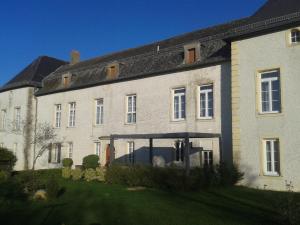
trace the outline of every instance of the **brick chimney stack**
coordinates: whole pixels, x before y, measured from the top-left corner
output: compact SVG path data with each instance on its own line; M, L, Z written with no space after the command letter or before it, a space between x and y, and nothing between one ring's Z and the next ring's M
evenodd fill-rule
M71 53L71 59L70 64L73 65L79 62L80 60L80 52L76 50L72 50Z

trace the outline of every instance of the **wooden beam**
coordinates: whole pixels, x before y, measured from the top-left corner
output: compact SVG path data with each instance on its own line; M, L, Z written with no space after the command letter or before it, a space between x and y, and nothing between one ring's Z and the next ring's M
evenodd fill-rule
M151 137L149 140L149 161L152 166L153 164L153 140Z
M185 140L185 158L184 156L185 164L186 176L188 176L190 172L190 148L189 137L186 137Z

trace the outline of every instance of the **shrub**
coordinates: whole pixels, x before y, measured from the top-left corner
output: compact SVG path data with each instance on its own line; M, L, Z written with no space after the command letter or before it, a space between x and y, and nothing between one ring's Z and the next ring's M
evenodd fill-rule
M67 167L66 167L62 169L62 177L66 179L72 178L71 177L71 170L72 172L71 168Z
M9 174L5 171L0 170L0 183L7 181L7 180L9 176Z
M88 168L96 169L99 165L99 156L97 155L87 155L89 156L85 156L83 159L83 164L82 164L84 168L85 169L90 169Z
M22 201L26 201L27 197L27 196L24 191L24 187L23 184L14 179L10 179L8 180L3 182L0 186L0 198L8 202L17 201L15 200Z
M64 158L62 161L63 168L64 167L66 167L71 168L73 164L73 160L70 158Z
M229 165L225 163L220 163L222 164L217 165L217 171L220 177L220 184L223 186L228 186L233 185L240 181L243 177L244 174L240 172L239 172L238 168L234 165Z
M8 149L4 148L0 148L0 156L1 162L0 169L5 171L9 171L9 172L13 170L13 166L14 167L17 160L16 156L10 151Z
M96 169L96 174L98 182L99 181L105 181L105 178L106 168L102 168L98 167Z
M48 198L54 198L58 197L59 191L60 193L61 188L59 184L57 179L53 176L49 178L46 184L46 190Z
M83 172L82 173L81 169L77 169L79 168L72 170L71 169L71 173L72 179L76 181L76 180L80 180L82 178Z
M89 168L90 169L86 169L84 172L84 179L89 182L89 181L96 180L97 178L96 174L96 170Z
M275 219L281 224L284 225L296 225L300 224L300 202L296 194L292 192L288 192L284 197L276 198L276 202L275 204L276 210L278 213L276 214L278 218Z

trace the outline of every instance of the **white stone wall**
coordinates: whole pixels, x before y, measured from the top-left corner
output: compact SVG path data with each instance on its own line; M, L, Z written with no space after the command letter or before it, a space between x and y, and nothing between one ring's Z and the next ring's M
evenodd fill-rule
M221 133L221 100L224 105L230 105L230 95L221 95L221 78L230 82L230 63L223 63L225 64L182 72L110 84L71 91L47 95L38 97L38 121L54 123L54 104L62 104L62 127L56 130L63 145L63 157L67 155L67 142L73 142L73 159L75 165L80 165L84 156L95 153L95 148L94 143L102 136L108 136L112 134L133 134L156 133L187 132ZM206 84L213 81L214 87L214 118L211 120L199 120L196 115L197 105L197 88L199 84ZM172 121L172 88L186 87L186 120L177 122ZM128 94L137 94L137 122L133 125L129 125L125 123L126 97ZM202 146L206 149L214 150L215 162L218 162L219 152L218 139L202 140L192 140L193 146L198 147ZM134 140L135 144L136 156L142 161L148 162L148 154L147 149L149 145L148 140ZM95 118L95 98L104 98L104 121L103 125L96 126L94 122ZM154 140L154 153L165 150L166 156L167 160L173 152L167 149L172 147L175 140ZM70 129L67 125L68 119L68 102L76 102L76 127ZM119 140L115 142L116 154L116 158L125 158L127 149L127 140ZM48 156L45 155L38 161L37 168L42 168L53 167L57 165L48 165ZM105 150L108 140L101 140L101 162L103 166L105 162ZM227 118L223 116L224 120L224 124L231 120L230 107L224 107L227 111ZM231 148L229 140L223 150L229 154ZM222 93L230 93L230 87L225 85L222 89ZM193 162L197 165L198 156L193 156ZM225 134L226 138L231 140L231 134Z
M24 169L24 151L26 140L26 136L22 128L28 124L28 110L30 98L31 98L32 108L30 111L34 114L35 112L35 105L34 98L32 94L33 88L26 87L0 93L0 110L6 110L6 130L0 129L0 145L2 142L4 146L14 152L14 145L17 144L16 154L17 158L17 162L14 170L20 170ZM17 132L13 130L14 118L14 111L16 107L20 107L21 111L21 131ZM29 167L31 167L32 150L32 146L30 146L28 158L29 158ZM0 121L2 121L1 112L0 113ZM32 142L32 139L26 141ZM31 131L29 135L32 135Z
M238 71L240 90L240 107L239 111L240 125L240 165L245 174L244 184L254 187L281 190L286 190L285 182L292 183L294 190L300 190L300 178L299 174L300 168L300 138L300 119L299 115L300 107L300 90L299 86L300 80L300 45L294 46L288 46L287 31L278 32L248 39L237 41ZM282 113L273 115L259 115L256 106L258 103L256 97L256 80L257 70L280 69L281 73L281 85ZM264 176L262 169L262 139L268 137L275 137L280 139L280 155L281 169L279 177Z

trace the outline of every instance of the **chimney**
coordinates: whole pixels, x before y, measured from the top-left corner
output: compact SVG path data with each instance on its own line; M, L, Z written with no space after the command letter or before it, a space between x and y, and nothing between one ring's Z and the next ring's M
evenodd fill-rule
M71 53L71 59L70 64L73 65L79 62L80 60L80 52L75 50L72 50Z

